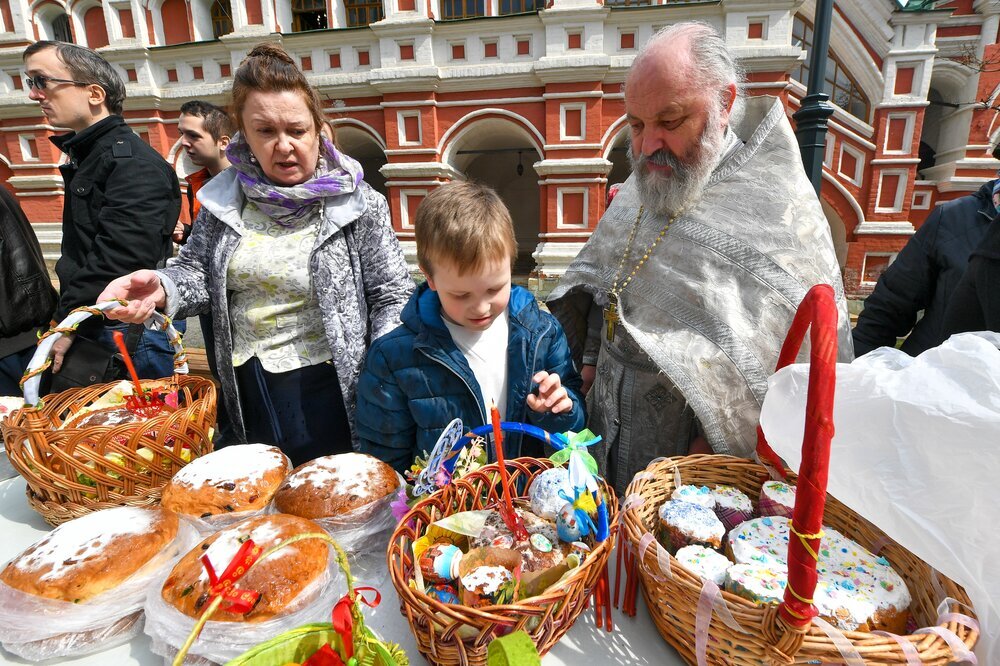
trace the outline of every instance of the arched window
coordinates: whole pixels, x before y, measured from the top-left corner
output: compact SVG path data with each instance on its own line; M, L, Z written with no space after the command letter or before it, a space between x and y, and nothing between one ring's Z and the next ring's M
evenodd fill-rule
M234 28L231 9L231 5L229 0L215 0L211 6L211 15L213 36L217 38L233 32Z
M160 8L165 44L169 45L189 42L193 41L189 24L188 10L184 0L165 0Z
M325 0L292 0L291 5L293 19L292 28L292 32L300 32L327 28L327 10Z
M363 27L383 19L383 13L382 0L345 0L345 4L347 23L349 27Z
M837 58L831 53L827 58L824 87L823 92L830 96L832 103L868 123L871 103ZM807 52L807 57L796 72L794 69L790 76L804 85L808 83L809 69L809 58L808 53L812 47L813 27L808 21L797 15L793 22L793 44L798 45Z
M86 42L89 47L94 49L109 45L109 40L105 22L104 11L100 5L89 9L85 12L83 19L86 35Z
M64 42L73 43L73 38L71 29L69 16L65 13L61 13L54 18L52 23L53 33L53 39Z

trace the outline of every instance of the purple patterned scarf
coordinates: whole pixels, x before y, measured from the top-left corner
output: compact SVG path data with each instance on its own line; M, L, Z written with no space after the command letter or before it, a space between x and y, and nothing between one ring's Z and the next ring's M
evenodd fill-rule
M354 192L364 176L362 166L352 158L338 151L329 140L321 136L321 146L318 166L312 178L300 184L291 186L279 186L270 181L251 152L248 144L241 133L237 132L225 152L236 171L244 195L277 224L287 227L293 227L317 214L325 198Z

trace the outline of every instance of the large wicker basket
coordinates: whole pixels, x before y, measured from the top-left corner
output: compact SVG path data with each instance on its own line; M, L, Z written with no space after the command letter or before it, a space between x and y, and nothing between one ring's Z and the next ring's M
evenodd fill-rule
M519 630L527 631L540 654L545 654L568 630L587 605L592 592L605 570L615 539L614 528L608 539L596 545L583 563L560 585L550 589L543 594L506 605L475 608L459 605L445 604L411 587L414 567L412 545L429 524L449 515L463 511L483 509L499 501L499 472L496 464L489 464L463 477L419 502L402 520L392 536L388 551L388 566L392 581L400 599L401 611L408 621L416 639L418 650L433 664L455 664L483 666L487 663L487 649L491 639ZM511 488L526 488L536 475L554 465L547 459L519 458L507 461ZM616 526L617 502L613 489L601 482L609 513L609 523Z
M782 605L757 605L742 597L722 591L681 566L654 538L660 505L669 498L677 483L736 486L756 502L763 482L771 478L767 467L744 459L714 455L700 455L659 460L640 472L629 486L621 527L629 550L629 582L634 586L637 574L649 612L661 635L691 664L733 664L744 665L808 663L891 664L946 664L963 656L978 640L978 623L968 615L972 604L963 589L952 581L938 575L928 565L887 537L882 531L826 493L826 472L832 428L833 369L836 357L836 316L831 288L819 295L815 287L799 310L777 367L793 362L812 314L812 356L805 446L793 522L803 539L789 539L789 571L810 570L815 585L816 561L792 552L794 548L819 551L819 523L805 524L806 515L831 526L873 552L882 554L905 580L913 598L910 611L920 629L903 637L863 631L839 632L817 618L810 604L796 599L790 579ZM810 599L813 591L797 577L798 596ZM770 460L775 460L761 433L759 450Z
M28 503L51 525L57 525L95 510L117 506L150 506L158 503L163 485L182 467L192 460L213 450L210 434L216 418L216 389L210 380L188 376L179 335L167 319L157 313L153 318L167 330L177 352L176 373L171 381L178 392L178 409L143 421L113 426L59 429L62 424L106 393L115 383L103 384L69 390L38 399L38 373L48 365L48 353L61 331L70 331L88 316L101 314L101 310L113 306L112 302L75 311L55 329L55 334L43 340L29 366L29 378L25 383L25 406L11 413L2 425L4 443L12 465L26 479Z

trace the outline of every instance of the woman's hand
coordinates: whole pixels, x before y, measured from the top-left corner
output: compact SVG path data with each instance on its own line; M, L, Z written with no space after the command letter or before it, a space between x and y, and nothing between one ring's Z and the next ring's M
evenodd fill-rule
M538 395L531 394L527 395L527 405L534 411L543 413L548 412L555 414L572 411L573 403L566 390L561 384L561 380L558 374L541 371L532 376L532 381L538 384Z
M165 292L155 271L149 270L140 270L113 280L98 297L98 302L119 299L127 301L127 305L112 308L104 313L109 318L130 323L144 323L156 309L164 309L166 304Z

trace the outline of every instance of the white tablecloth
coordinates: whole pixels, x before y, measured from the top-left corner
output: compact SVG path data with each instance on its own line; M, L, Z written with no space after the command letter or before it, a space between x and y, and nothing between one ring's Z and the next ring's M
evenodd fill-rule
M615 632L609 633L595 627L593 610L585 611L561 642L550 651L543 660L545 666L564 664L576 666L640 666L644 665L673 666L684 663L673 649L664 642L652 623L640 594L636 618L626 618L619 610L614 611ZM50 529L38 514L27 505L24 481L18 477L0 483L0 562L8 561ZM398 599L388 579L380 587L383 597L382 603L376 611L365 610L370 627L385 639L400 643L414 664L426 663L417 651L414 639L405 620L399 612ZM61 659L57 663L66 664L100 666L125 666L129 665L160 666L164 661L150 652L148 638L143 634L128 644L74 660ZM0 650L0 663L28 663L4 651ZM614 579L614 565L612 561L612 583Z

